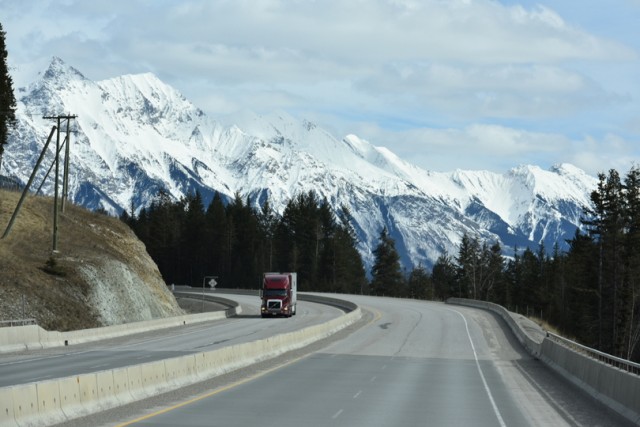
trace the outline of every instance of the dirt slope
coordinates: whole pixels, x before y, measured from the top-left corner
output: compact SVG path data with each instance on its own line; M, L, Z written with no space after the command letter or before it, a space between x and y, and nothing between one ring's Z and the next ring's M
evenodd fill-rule
M127 226L117 219L87 211L67 203L65 211L59 215L58 252L52 254L53 198L28 196L8 237L0 240L0 320L35 318L44 329L64 331L136 321L182 314L182 311L163 281L157 267L148 255L144 246ZM0 236L3 234L20 197L19 193L0 190Z

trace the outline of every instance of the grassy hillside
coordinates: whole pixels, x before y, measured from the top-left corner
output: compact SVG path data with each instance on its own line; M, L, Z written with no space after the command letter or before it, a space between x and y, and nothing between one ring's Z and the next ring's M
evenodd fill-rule
M53 198L28 196L8 237L0 240L0 320L35 318L40 326L49 330L73 330L178 314L182 313L175 300L164 284L156 267L143 246L127 226L115 218L91 212L68 203L64 213L59 213L58 252L52 254ZM19 193L0 190L0 236L4 231L20 197Z

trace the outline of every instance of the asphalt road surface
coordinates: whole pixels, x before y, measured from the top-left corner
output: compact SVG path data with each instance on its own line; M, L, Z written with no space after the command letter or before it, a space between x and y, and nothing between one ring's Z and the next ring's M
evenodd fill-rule
M138 406L127 413L119 412L113 425L126 426L302 426L628 426L628 423L530 357L513 337L501 320L486 311L437 303L369 297L343 296L362 306L367 314L362 327L325 347L280 366L265 368L248 378L237 377L227 381L211 382L189 397L176 392L162 401Z
M226 346L266 338L275 334L288 332L325 322L344 313L336 308L304 301L298 301L298 314L288 319L280 318L262 319L259 314L259 296L233 295L233 300L239 301L243 309L241 315L233 318L176 327L123 337L67 347L27 351L9 354L0 354L0 387L29 383L110 369L212 350Z

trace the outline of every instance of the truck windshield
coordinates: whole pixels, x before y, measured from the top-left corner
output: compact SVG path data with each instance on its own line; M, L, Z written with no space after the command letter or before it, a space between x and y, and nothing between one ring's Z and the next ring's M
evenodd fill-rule
M265 290L265 295L268 296L286 296L287 294L286 290L284 289L269 289Z

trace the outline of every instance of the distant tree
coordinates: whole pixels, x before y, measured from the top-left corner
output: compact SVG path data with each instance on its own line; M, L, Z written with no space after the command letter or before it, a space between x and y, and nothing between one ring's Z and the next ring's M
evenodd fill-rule
M149 254L155 261L166 283L184 283L184 278L181 274L183 267L183 256L181 242L182 229L184 212L184 204L180 201L174 201L168 192L161 189L146 212L147 230L147 239L145 243Z
M207 268L207 261L208 247L206 237L206 223L204 207L200 193L197 190L196 193L189 195L184 198L184 203L185 215L184 213L180 244L183 248L180 252L184 255L183 272L181 275L190 286L197 286L202 283L204 276L213 274Z
M205 213L205 228L203 231L206 237L208 253L206 264L206 269L209 274L219 276L222 285L226 278L226 267L229 263L227 259L229 246L227 239L229 233L229 229L227 217L224 205L220 194L216 192Z
M640 359L640 170L639 166L634 166L625 177L626 201L626 210L627 232L625 237L626 273L626 323L625 327L627 339L626 345L622 353L624 358L631 359L636 355L635 360Z
M262 273L258 269L259 265L258 260L256 255L260 240L258 218L257 212L247 203L243 201L239 194L236 194L233 200L228 204L226 209L228 224L228 242L230 250L228 278L231 286L242 288L255 288Z
M599 349L617 355L621 353L623 331L620 327L621 306L625 303L623 298L624 276L624 234L626 225L624 191L624 187L618 172L612 169L608 174L602 173L598 175L599 180L597 189L592 192L591 197L593 208L587 211L588 218L584 222L589 233L594 236L599 245L598 274L599 285L598 294L600 298L598 311L599 325Z
M273 246L274 252L274 259L273 266L275 271L292 271L299 272L299 258L298 237L296 232L300 214L298 209L294 200L289 200L281 216L275 225Z
M457 271L456 267L450 255L444 253L438 257L433 267L431 277L434 290L434 298L440 300L445 300L450 297L462 297L462 293L458 284Z
M408 280L408 295L410 298L431 300L433 297L433 286L428 273L420 264L419 266L413 269L410 274Z
M261 236L259 252L260 256L260 264L262 272L273 271L274 255L274 244L273 240L277 221L275 214L268 199L266 199L261 208L258 214L258 223L259 231Z
M482 262L483 268L483 272L481 284L481 299L488 301L502 299L495 294L499 294L501 298L504 294L504 283L503 279L504 259L502 256L502 248L497 240L491 247L487 247L487 245L483 244Z
M339 223L332 214L331 219L334 223L330 228L330 232L323 241L322 251L320 257L319 284L322 290L332 292L361 294L365 292L366 280L364 265L356 247L357 242L356 235L351 224L351 215L346 207L342 207L338 213ZM325 210L321 206L321 217L329 215L326 212L322 214Z
M1 173L3 155L8 139L9 128L15 125L15 117L16 101L13 90L13 81L8 71L7 60L8 55L5 43L5 32L0 23L0 171Z
M465 233L462 238L457 259L458 273L459 297L476 299L478 295L480 278L480 259L481 251L478 237L471 238Z
M404 284L404 278L402 272L398 253L395 247L395 242L390 236L386 227L384 227L380 234L378 246L373 250L374 258L374 263L372 270L371 292L376 295L393 296L403 296Z
M342 206L338 213L340 223L336 235L337 247L342 248L338 259L342 261L337 272L338 280L342 280L343 286L342 291L349 293L368 293L368 284L364 264L361 256L357 248L358 239L352 224L353 219L349 210L346 206Z
M566 264L567 258L566 254L562 253L557 241L553 250L553 254L546 269L546 274L549 287L547 314L547 319L551 324L560 325L564 325L566 321L566 308L568 303L567 298Z
M275 267L280 271L298 271L299 289L307 291L327 285L326 273L320 266L321 259L331 242L335 228L335 218L326 201L321 202L313 191L299 194L288 202L281 217L276 226L274 236Z

